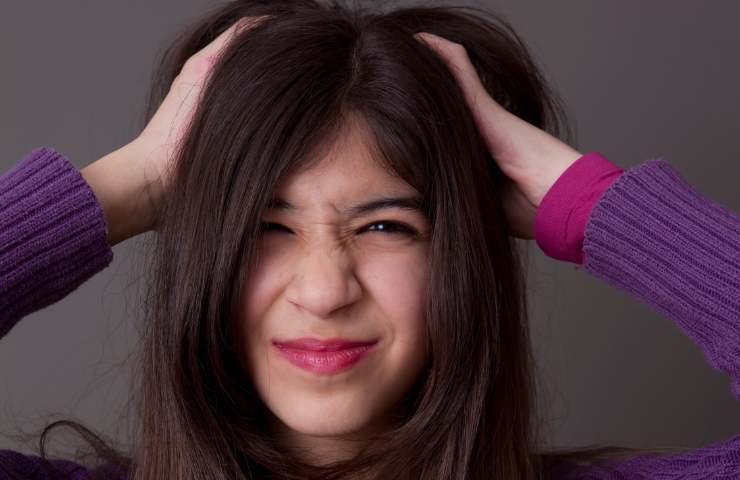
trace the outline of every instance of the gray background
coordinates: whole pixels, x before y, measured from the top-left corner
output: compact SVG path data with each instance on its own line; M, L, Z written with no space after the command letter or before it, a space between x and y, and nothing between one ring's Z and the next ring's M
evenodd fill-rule
M579 134L579 151L599 151L624 169L660 155L674 165L696 189L734 210L740 210L740 140L740 69L737 61L739 1L594 1L540 2L511 0L478 2L504 15L523 37L565 101ZM728 376L709 367L699 349L670 322L630 296L567 264L547 258L530 242L530 285L533 328L537 357L550 392L550 436L553 447L605 442L643 447L666 445L701 446L740 433L740 409L730 393ZM79 169L131 140L138 133L149 80L157 53L170 41L177 30L215 4L207 1L40 1L4 1L0 24L0 167L4 173L36 146L50 146L64 153ZM24 319L0 343L0 433L32 432L60 415L71 416L118 439L125 435L128 374L126 359L137 335L127 320L136 304L134 264L138 243L146 235L114 247L115 261L63 300ZM27 444L0 436L0 447L30 452Z

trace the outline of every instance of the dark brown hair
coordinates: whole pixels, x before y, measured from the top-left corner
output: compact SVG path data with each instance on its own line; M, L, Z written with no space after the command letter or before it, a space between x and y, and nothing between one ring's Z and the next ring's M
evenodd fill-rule
M506 21L492 12L467 6L423 6L389 9L305 0L241 1L219 6L179 36L165 53L151 92L147 119L153 115L185 61L242 16L274 15L237 37L220 57L176 158L172 187L159 212L160 222L149 258L150 275L141 326L142 342L134 389L138 420L131 453L120 453L79 424L100 457L131 471L133 479L345 479L368 473L383 479L546 479L554 466L575 468L580 464L608 466L606 459L671 449L640 450L612 446L542 452L544 417L534 406L539 384L529 336L523 256L507 228L500 195L504 176L486 149L454 77L436 54L411 36L418 31L432 32L464 46L490 95L513 114L573 145L562 104L536 65L527 47ZM368 129L378 161L423 194L432 229L427 317L429 365L407 397L407 416L400 427L381 435L354 459L322 467L303 464L269 436L265 423L269 413L239 364L239 342L232 315L247 274L254 264L261 217L277 181L309 164L350 125Z

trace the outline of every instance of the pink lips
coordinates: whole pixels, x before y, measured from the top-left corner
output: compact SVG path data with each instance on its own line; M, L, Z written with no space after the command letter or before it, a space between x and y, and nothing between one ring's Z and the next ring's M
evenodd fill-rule
M294 365L312 372L322 374L333 374L347 369L354 365L366 355L378 341L352 341L341 339L333 339L321 340L313 338L300 338L289 341L272 341L279 353Z

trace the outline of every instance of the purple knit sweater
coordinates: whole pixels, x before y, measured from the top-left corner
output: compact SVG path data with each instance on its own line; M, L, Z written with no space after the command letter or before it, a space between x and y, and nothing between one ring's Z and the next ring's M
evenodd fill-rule
M650 160L624 171L597 153L586 154L568 168L548 191L537 212L535 227L536 242L550 257L575 263L589 274L627 292L665 316L701 348L709 365L730 375L732 394L740 400L740 215L694 191L671 165L661 159ZM114 254L107 242L107 224L100 206L90 186L66 157L47 147L33 150L14 168L0 177L0 339L23 317L59 300L111 263ZM595 465L562 464L550 473L553 479L740 479L740 435L685 453L659 455L645 454L629 460L612 460ZM48 474L38 456L0 449L0 479L59 479L80 480L89 478L90 472L84 467L62 458L49 461L60 473ZM110 478L126 478L126 473L111 474Z

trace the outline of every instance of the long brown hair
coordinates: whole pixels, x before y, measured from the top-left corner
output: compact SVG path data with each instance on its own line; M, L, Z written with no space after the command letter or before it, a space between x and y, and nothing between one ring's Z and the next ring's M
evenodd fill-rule
M383 10L382 3L370 8L307 0L240 0L219 6L181 34L165 52L154 82L146 116L149 120L187 59L243 16L274 15L236 38L221 56L177 154L171 189L159 212L160 224L148 258L149 273L141 326L142 342L135 379L137 426L130 453L120 452L79 424L66 422L85 434L100 457L131 472L131 479L342 479L371 474L383 479L546 479L554 467L604 463L606 458L672 449L643 450L612 446L542 452L544 417L534 406L539 384L529 336L523 255L507 228L500 195L504 176L486 149L456 81L440 58L411 35L424 30L464 45L488 92L508 111L573 145L561 101L538 69L526 45L505 20L492 12L467 6L421 6ZM277 181L309 163L350 124L368 128L378 160L423 194L432 229L427 317L430 362L407 398L407 416L400 427L380 435L354 458L321 468L301 463L266 433L267 410L239 364L239 342L233 315L245 277L256 260L260 219Z

